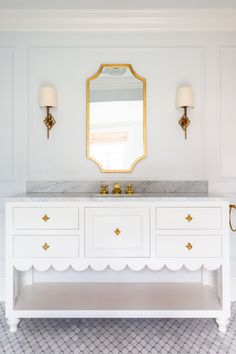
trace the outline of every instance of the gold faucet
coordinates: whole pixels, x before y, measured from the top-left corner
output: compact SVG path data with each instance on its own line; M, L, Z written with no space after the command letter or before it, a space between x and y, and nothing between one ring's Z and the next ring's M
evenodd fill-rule
M134 190L133 185L129 183L126 188L125 193L125 194L129 194L130 195L134 194Z
M109 193L108 189L108 185L104 184L103 183L100 187L100 194L103 194L104 195Z
M115 183L113 187L113 189L112 193L115 194L121 194L121 188L119 183Z

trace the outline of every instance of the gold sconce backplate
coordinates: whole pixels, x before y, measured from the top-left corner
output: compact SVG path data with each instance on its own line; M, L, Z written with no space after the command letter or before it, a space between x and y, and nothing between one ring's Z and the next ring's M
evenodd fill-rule
M47 115L44 120L44 124L46 125L47 129L47 139L49 139L49 133L52 128L56 123L56 121L49 111L50 107L46 107L47 109Z
M56 122L52 115L51 114L45 118L44 121L45 124L47 128L47 137L49 140L49 133L52 128L55 124Z
M185 137L186 140L187 138L187 128L190 124L191 123L188 117L184 117L184 116L179 120L179 124L184 131Z
M187 129L191 122L187 116L187 107L184 107L184 115L180 118L179 122L178 122L181 127L183 130L185 135L185 139L187 139Z

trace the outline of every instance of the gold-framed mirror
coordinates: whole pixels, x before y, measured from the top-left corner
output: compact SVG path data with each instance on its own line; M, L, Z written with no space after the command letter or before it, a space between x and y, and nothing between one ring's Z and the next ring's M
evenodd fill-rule
M97 72L91 77L87 79L87 158L93 160L100 168L101 172L131 172L139 160L146 158L146 80L136 73L130 64L102 64Z

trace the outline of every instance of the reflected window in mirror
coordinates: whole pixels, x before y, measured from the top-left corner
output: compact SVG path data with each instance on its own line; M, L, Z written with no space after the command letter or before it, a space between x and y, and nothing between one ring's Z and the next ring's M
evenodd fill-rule
M103 64L95 75L87 80L87 157L97 163L102 172L131 172L136 163L146 156L146 81L135 73L131 65L127 64Z

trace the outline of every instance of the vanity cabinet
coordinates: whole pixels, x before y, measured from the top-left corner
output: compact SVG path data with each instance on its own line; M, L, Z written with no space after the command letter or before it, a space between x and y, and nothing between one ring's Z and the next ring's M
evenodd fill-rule
M161 197L148 197L90 198L58 196L54 197L39 197L36 193L35 197L21 196L6 200L6 315L10 331L15 331L20 318L30 317L134 317L167 318L171 317L194 318L215 318L221 331L225 331L230 314L229 238L228 217L228 201L219 197ZM33 277L34 269L45 272L51 267L62 272L71 267L79 273L91 267L95 272L104 270L108 267L115 271L121 271L128 267L132 270L139 271L146 267L158 273L165 267L177 274L184 266L189 272L197 270L201 273L201 281L192 283L188 282L123 283L109 282L84 283L78 282L35 282ZM26 272L26 277L18 276L20 272Z

